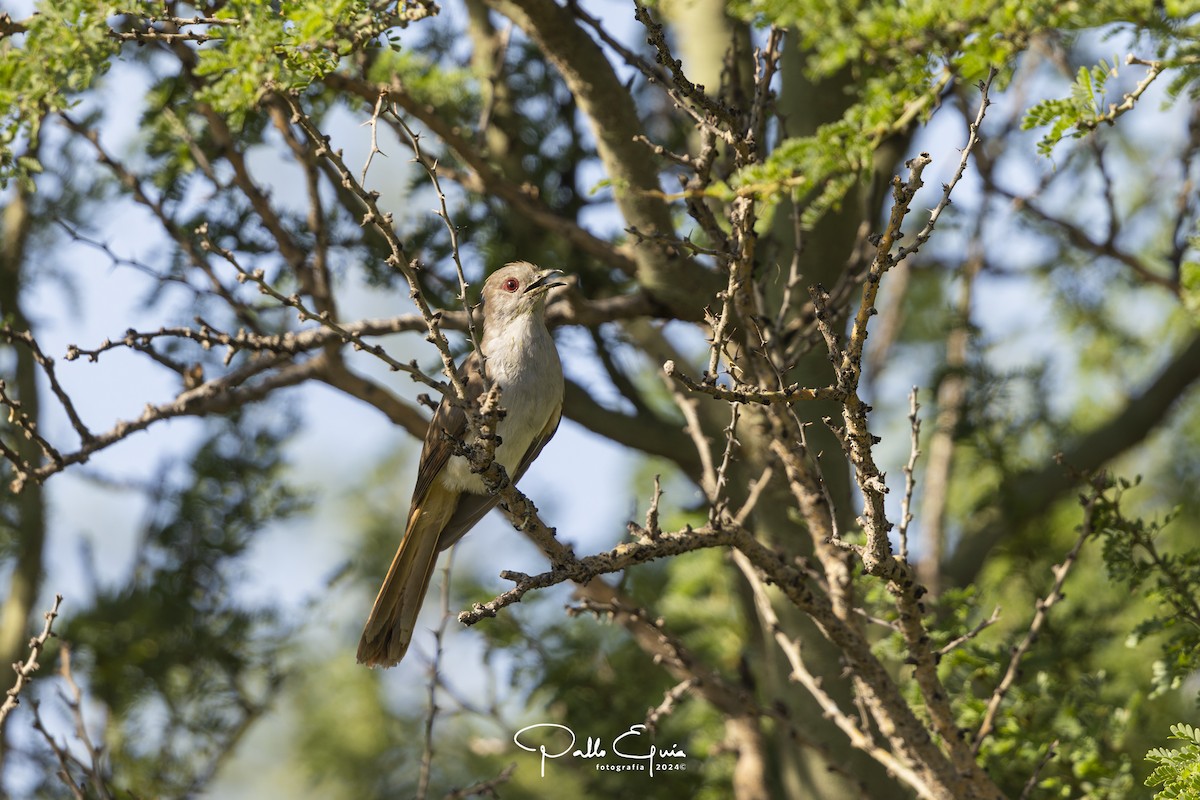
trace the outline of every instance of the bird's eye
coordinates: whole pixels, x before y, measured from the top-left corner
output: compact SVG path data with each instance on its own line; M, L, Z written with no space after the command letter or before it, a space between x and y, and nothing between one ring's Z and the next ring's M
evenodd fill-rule
M515 292L519 287L519 281L514 278L509 278L503 282L502 287L506 292Z

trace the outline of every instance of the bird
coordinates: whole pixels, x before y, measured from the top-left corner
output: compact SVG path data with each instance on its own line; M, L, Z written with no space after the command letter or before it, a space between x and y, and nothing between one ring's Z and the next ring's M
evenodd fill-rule
M500 389L500 404L506 412L498 422L495 458L515 484L557 431L561 417L564 388L562 367L555 343L545 323L546 296L551 288L563 285L561 269L542 270L527 261L508 263L488 276L482 289L483 329L478 348L467 357L457 371L465 387L467 403L476 403L486 389L485 378ZM424 441L404 534L365 624L357 651L357 661L370 667L390 667L399 663L407 652L438 555L465 535L498 501L462 456L452 454L452 440L461 440L468 430L466 413L444 396L431 419Z

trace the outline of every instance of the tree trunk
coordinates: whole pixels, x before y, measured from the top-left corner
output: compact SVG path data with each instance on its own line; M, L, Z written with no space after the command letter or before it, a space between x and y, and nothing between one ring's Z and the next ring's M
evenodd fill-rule
M24 655L31 634L29 622L42 583L45 534L45 506L42 486L31 479L20 494L9 495L6 502L12 506L10 517L14 524L10 527L0 522L0 532L13 556L10 584L0 610L0 664L13 664ZM16 331L29 331L30 325L19 304L22 285L22 268L31 225L28 193L17 187L0 223L0 317ZM16 343L13 347L16 367L6 391L21 403L21 408L35 427L39 421L40 400L36 362L32 349ZM37 444L24 436L13 436L13 448L26 463L37 464L42 458ZM3 757L3 737L0 735L0 761Z

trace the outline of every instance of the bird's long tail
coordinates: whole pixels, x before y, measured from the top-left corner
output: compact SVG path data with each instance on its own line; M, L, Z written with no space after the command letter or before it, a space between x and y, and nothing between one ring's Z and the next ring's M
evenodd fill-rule
M449 491L435 483L421 500L413 504L404 536L390 566L363 630L357 652L357 661L371 667L390 667L398 663L404 656L409 646L419 613L436 563L441 532L457 504L457 493Z

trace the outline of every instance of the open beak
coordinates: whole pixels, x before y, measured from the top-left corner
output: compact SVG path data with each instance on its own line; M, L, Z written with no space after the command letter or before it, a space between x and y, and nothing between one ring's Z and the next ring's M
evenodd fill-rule
M564 281L553 280L564 275L563 270L553 269L541 273L538 278L527 286L524 291L524 294L537 293L545 292L554 287L567 285Z

